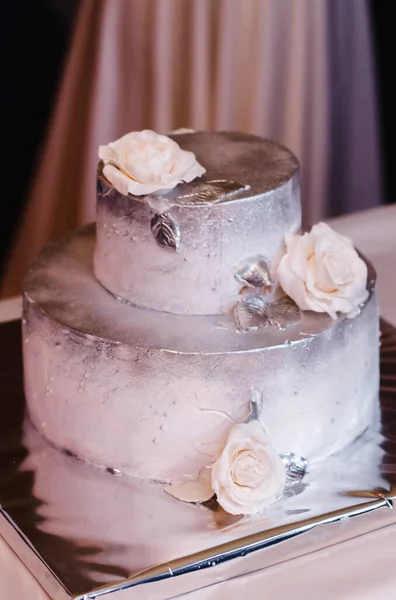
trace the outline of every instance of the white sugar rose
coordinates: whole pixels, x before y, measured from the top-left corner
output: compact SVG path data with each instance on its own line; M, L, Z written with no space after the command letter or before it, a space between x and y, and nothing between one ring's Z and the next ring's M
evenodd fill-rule
M282 495L285 484L285 467L280 457L269 443L269 439L258 421L253 421L234 426L228 436L226 445L222 453L212 467L212 487L217 496L218 503L229 513L249 515L257 513L266 508L274 502Z
M281 259L278 269L278 280L285 293L292 298L301 309L328 313L333 319L337 318L337 313L342 313L351 318L360 313L360 305L368 298L367 283L367 267L356 251L351 240L335 232L331 227L324 223L320 223L312 227L311 231L302 235L289 235L285 236L286 252Z
M173 188L181 182L189 182L203 175L207 170L197 162L194 153L182 150L178 144L167 136L158 134L150 130L145 130L140 132L132 132L106 146L99 146L99 158L104 162L103 173L107 180L123 195L132 194L137 196L164 192Z

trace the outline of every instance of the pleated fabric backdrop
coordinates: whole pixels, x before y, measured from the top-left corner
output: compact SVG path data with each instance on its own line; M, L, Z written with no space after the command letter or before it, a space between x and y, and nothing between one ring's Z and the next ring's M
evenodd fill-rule
M38 173L15 241L1 289L2 297L19 293L21 278L31 259L45 243L94 218L97 147L133 130L148 128L163 132L182 127L197 129L230 129L250 132L273 138L289 146L299 158L302 165L303 207L306 223L312 223L328 215L367 208L381 202L380 168L375 87L368 9L364 0L202 0L82 0L72 44Z

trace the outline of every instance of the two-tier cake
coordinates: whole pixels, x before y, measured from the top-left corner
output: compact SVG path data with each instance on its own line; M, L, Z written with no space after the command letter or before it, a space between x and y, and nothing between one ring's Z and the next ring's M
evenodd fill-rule
M96 222L45 248L33 264L24 284L24 350L25 388L30 418L47 441L97 466L152 481L180 500L204 501L215 495L223 508L234 514L249 514L260 511L280 497L290 477L345 447L378 419L379 319L373 267L353 249L352 243L322 223L302 235L298 161L290 151L276 143L247 134L224 132L181 133L168 137L145 131L126 135L118 141L100 148Z

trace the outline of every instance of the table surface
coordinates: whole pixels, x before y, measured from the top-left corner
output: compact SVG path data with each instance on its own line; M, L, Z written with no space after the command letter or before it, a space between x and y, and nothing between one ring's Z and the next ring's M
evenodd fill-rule
M317 597L323 600L387 600L395 595L396 585L396 572L394 568L396 541L396 524L381 528L376 531L280 564L260 572L249 577L249 600L261 600L263 589L269 589L278 600L300 600ZM378 290L382 317L396 325L396 205L390 205L329 221L337 231L351 237L356 245L373 263L378 275ZM10 600L49 600L47 595L5 542L0 537L0 598ZM13 298L0 302L0 322L19 318L21 311L21 298ZM239 599L247 590L248 578L235 579L232 587L227 589L227 600ZM204 589L198 600L218 600L222 597L221 586ZM198 594L192 594L191 599L198 598Z

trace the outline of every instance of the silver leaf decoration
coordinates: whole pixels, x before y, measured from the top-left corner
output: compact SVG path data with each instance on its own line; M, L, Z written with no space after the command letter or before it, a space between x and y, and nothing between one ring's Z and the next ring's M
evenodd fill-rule
M267 291L273 291L274 283L271 276L269 260L265 257L259 255L248 260L244 263L235 275L235 278L241 283L253 288L263 288Z
M302 314L300 309L290 297L284 296L268 305L266 313L270 325L274 326L281 329L284 329L298 323L301 319Z
M249 414L243 423L248 423L255 420L259 419L262 403L262 394L258 390L253 388L251 391L250 406L251 409Z
M230 197L247 190L250 189L250 185L244 185L237 182L225 180L211 180L197 185L189 194L180 195L176 197L176 202L180 204L197 204L214 203L227 201Z
M240 299L234 310L234 315L237 326L241 331L254 331L258 329L269 325L280 329L284 329L298 323L301 319L301 311L291 298L285 296L269 304L263 295L250 295Z
M169 248L175 250L176 252L180 251L181 237L180 227L177 221L170 212L166 212L159 214L155 214L151 220L151 229L157 243L161 247Z
M301 482L305 475L307 471L308 465L308 460L296 454L290 452L288 453L284 453L280 455L283 462L285 466L286 476L286 480L285 489L296 486Z
M255 295L247 296L240 299L234 310L234 314L237 326L242 331L253 331L266 326L269 324L267 313L268 304L263 296Z

